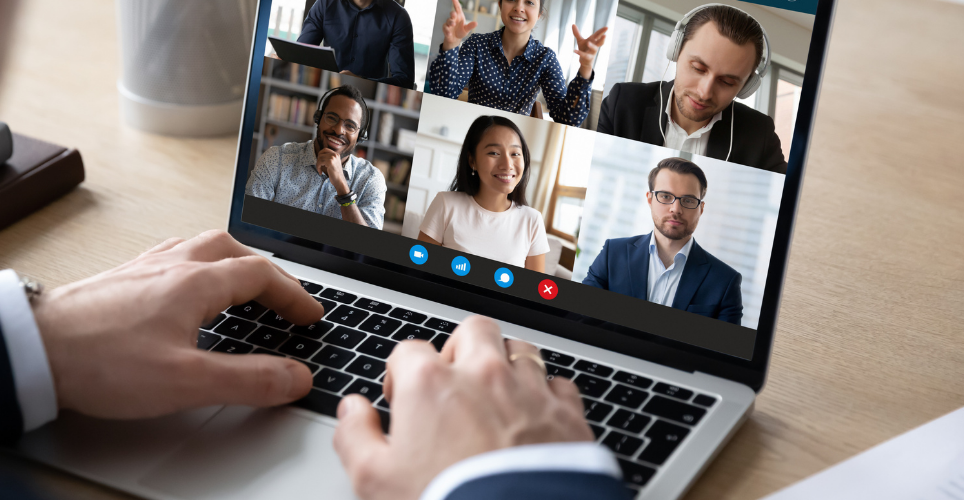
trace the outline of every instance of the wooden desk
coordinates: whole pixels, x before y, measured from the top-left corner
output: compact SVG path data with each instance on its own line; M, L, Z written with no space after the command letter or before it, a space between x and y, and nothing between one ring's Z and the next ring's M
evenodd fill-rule
M932 0L841 0L836 19L768 383L750 419L701 478L687 499L752 499L773 492L896 435L964 405L964 162L959 150L964 142L963 37L964 7ZM20 132L79 148L88 168L88 180L74 193L0 233L0 268L13 267L54 286L109 269L170 236L188 237L209 228L225 227L237 138L191 140L156 137L131 130L119 124L116 85L118 75L114 4L110 1L70 2L34 0L24 3L0 103L0 116ZM0 466L44 483L60 498L116 499L128 496L48 468L3 455Z

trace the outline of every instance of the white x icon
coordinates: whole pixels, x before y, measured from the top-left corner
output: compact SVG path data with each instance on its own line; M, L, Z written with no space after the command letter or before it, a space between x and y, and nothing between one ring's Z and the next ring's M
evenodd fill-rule
M548 285L544 285L544 292L551 296L552 293L552 287Z

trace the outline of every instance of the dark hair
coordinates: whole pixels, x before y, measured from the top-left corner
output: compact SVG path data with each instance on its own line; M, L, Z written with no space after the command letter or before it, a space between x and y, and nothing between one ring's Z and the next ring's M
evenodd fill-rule
M546 4L548 0L538 0L539 4L539 18L544 19L548 14L547 7L546 9ZM498 2L500 9L502 4L503 0L498 0Z
M710 21L714 22L720 34L740 46L753 42L756 51L754 70L759 66L764 53L764 32L759 22L748 14L736 8L724 5L716 5L702 9L697 12L686 25L680 48L695 35L697 30Z
M508 199L516 204L524 206L528 205L525 194L530 172L530 152L523 134L514 122L501 116L480 116L471 125L466 135L459 155L456 175L449 190L457 192L465 192L472 197L479 192L481 182L478 175L472 175L473 170L470 165L470 159L475 157L477 147L486 131L493 126L502 126L510 129L517 134L520 139L524 163L524 170L520 181L512 192L508 195Z
M653 191L655 187L655 182L658 174L661 170L666 169L682 175L694 175L698 180L700 184L700 198L705 197L707 188L707 180L702 169L692 162L678 157L672 157L661 160L656 167L651 170L648 177L649 191Z
M356 101L362 109L363 116L359 131L360 136L366 129L368 124L369 112L366 101L358 88L350 84L347 84L342 86L334 88L322 104L321 112L324 113L325 109L330 102L331 98L338 96L346 96Z

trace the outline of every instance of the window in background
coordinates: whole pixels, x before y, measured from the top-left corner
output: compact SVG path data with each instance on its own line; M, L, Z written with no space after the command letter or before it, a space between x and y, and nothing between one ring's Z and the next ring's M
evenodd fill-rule
M574 129L568 128L566 133L560 158L556 180L551 193L548 216L548 233L573 242L576 242L576 234L581 222L583 207L589 179L589 171L592 160L592 147L586 147L586 138L579 136L585 132L580 129Z
M273 0L272 5L268 28L268 36L272 36L293 41L297 39L301 32L306 6L305 0ZM269 57L274 53L270 43L265 43L265 56Z
M790 148L802 89L802 76L783 67L778 67L776 73L776 79L772 109L770 115L773 117L777 135L778 135L785 158L789 159Z
M662 19L654 19L649 38L643 69L640 79L634 81L648 82L661 81L667 81L675 78L676 63L669 61L665 56L674 25Z
M627 19L620 8L617 14L612 41L612 50L607 68L607 77L603 93L607 95L615 84L631 80L642 31L642 25L634 19Z

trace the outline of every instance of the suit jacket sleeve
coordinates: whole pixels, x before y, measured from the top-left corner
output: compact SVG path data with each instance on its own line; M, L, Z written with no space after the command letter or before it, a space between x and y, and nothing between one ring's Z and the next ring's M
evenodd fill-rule
M616 84L612 88L608 96L602 102L596 131L602 133L611 135L615 135L613 122L615 114L616 106L619 97L618 96L621 86L620 84Z
M587 276L583 279L582 283L606 290L609 290L608 275L608 254L609 240L606 240L602 249L595 259L587 272Z
M411 20L407 12L402 10L397 17L392 35L388 56L390 71L390 76L385 78L377 79L377 81L407 89L415 89L415 83L414 72L415 74L413 27Z
M720 313L718 319L740 325L743 314L743 304L741 287L742 277L740 273L734 273L733 277L728 284L721 305Z
M784 156L780 139L775 131L775 127L772 120L767 117L768 132L764 135L766 137L762 154L763 154L760 168L773 172L786 174L787 168L787 162Z
M1 324L0 326L0 445L9 445L16 441L23 432L23 420L16 392L11 364Z
M466 483L454 490L445 500L524 500L541 498L559 500L629 500L634 495L618 480L610 476L596 473L585 473L566 471L533 471L500 474L483 477Z

